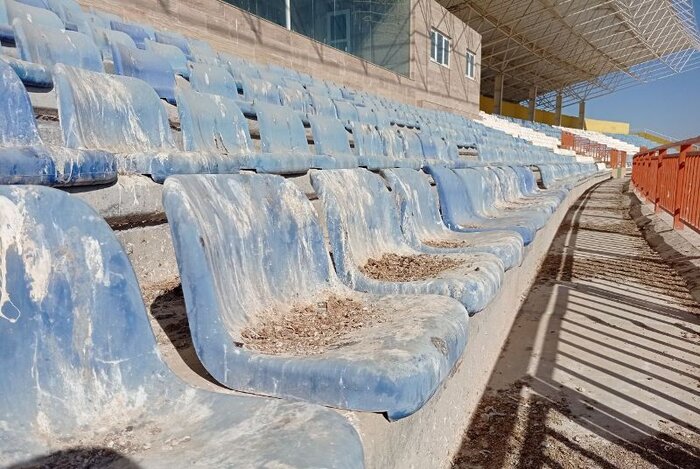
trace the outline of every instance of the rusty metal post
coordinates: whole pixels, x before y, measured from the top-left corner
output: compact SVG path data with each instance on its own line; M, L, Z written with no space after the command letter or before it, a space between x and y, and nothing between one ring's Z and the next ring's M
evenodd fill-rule
M684 225L681 219L681 210L685 201L684 200L684 192L686 168L686 157L691 145L689 144L684 144L680 146L680 150L678 162L678 171L676 181L673 216L674 219L673 224L674 229L679 230L683 229Z
M661 198L660 194L661 190L661 185L660 176L664 159L667 153L667 149L663 149L657 152L657 158L656 173L655 182L653 204L654 202L654 212L658 214L661 210L661 206L660 202Z

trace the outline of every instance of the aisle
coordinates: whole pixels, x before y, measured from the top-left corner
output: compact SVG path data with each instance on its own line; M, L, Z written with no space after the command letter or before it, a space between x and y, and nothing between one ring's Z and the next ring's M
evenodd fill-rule
M555 239L535 283L523 305L472 425L454 462L455 468L480 467L551 467L556 468L601 467L700 467L700 307L689 294L686 284L647 244L629 215L630 197L624 191L625 180L609 180L589 190L571 209Z

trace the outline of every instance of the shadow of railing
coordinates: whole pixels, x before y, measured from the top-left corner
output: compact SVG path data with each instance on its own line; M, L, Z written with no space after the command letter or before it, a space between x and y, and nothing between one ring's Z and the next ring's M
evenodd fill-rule
M698 380L700 376L700 309L688 294L685 283L652 252L633 252L644 241L640 232L634 238L627 227L618 234L614 221L604 230L581 228L587 224L586 210L603 206L606 201L619 196L621 188L608 182L589 189L567 214L533 286L512 327L511 333L453 463L453 468L612 467L700 467L700 413ZM621 211L620 223L634 223ZM589 260L603 254L600 264ZM631 244L617 242L631 236ZM578 244L587 246L579 252Z

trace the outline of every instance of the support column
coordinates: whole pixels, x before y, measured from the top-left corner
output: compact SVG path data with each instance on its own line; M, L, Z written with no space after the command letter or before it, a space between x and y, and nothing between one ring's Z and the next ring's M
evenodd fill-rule
M537 87L533 86L530 90L529 100L528 105L528 119L531 123L535 121L536 104L537 91Z
M291 30L291 0L285 0L285 19L286 29Z
M503 90L504 76L501 72L501 74L496 75L494 82L494 101L493 114L501 114L502 110L502 102Z
M563 97L560 91L558 91L556 97L555 117L554 121L555 120L554 124L558 126L561 126L562 108Z
M579 128L581 129L585 129L585 100L581 100L579 103Z

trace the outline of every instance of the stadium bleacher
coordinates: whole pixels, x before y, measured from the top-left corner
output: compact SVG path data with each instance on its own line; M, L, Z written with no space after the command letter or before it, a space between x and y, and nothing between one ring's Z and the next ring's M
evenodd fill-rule
M0 431L0 465L19 464L75 444L88 445L129 426L140 440L131 456L140 463L225 465L227 460L250 466L319 467L363 467L363 445L348 419L322 406L385 414L394 421L420 411L463 358L471 320L501 292L505 272L519 268L531 244L573 188L607 174L604 169L559 151L549 138L537 143L460 115L413 106L345 87L276 65L258 64L215 51L205 42L96 11L84 12L74 0L0 1L0 185ZM249 395L204 392L181 382L160 359L130 260L107 223L135 219L138 226L156 220L128 187L159 194L171 232L194 346L207 372L223 386ZM282 314L293 304L321 304L332 296L349 298L379 313L381 320L351 329L341 342L313 354L265 353L248 348L243 331L275 312ZM390 256L444 262L447 267L419 279L378 278L365 271L368 262ZM91 201L91 195L117 192L116 206ZM163 454L163 442L188 440L189 444Z

